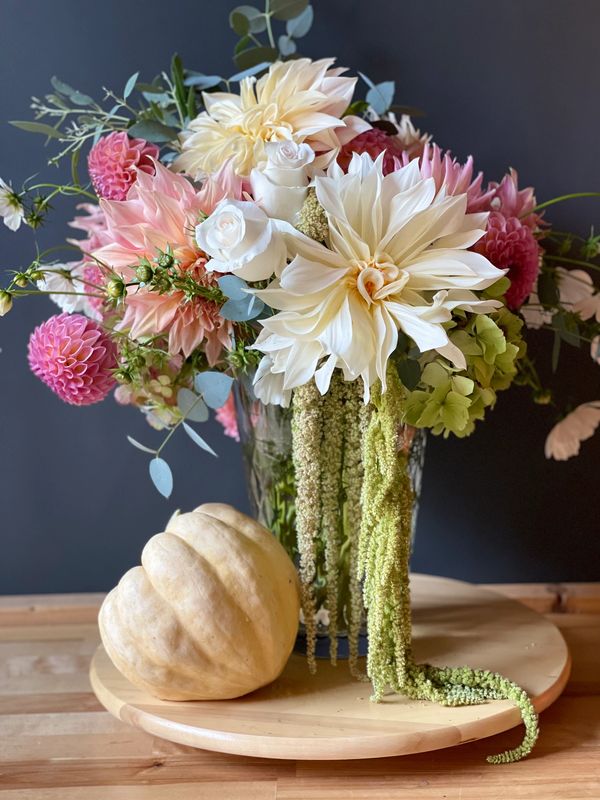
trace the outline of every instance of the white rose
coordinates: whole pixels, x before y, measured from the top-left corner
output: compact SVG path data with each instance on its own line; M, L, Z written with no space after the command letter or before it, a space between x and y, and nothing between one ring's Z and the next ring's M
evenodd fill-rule
M248 281L263 280L280 273L286 262L286 247L282 236L276 225L253 201L222 200L210 216L196 227L196 240L200 248L211 257L206 268L210 271L231 272Z
M270 216L293 223L306 197L309 183L308 169L315 157L313 150L305 143L299 145L292 141L266 143L265 147L267 155L267 164L261 169L254 169L251 174L250 181L254 198L266 212Z

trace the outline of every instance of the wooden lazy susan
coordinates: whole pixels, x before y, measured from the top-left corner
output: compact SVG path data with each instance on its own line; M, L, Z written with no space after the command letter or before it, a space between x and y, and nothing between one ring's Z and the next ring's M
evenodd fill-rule
M246 756L315 760L372 758L429 751L497 734L521 723L519 712L509 701L495 701L475 706L446 708L426 701L412 701L392 694L378 704L370 702L370 685L350 678L346 661L333 668L327 661L319 661L316 676L309 675L304 657L293 654L282 676L273 684L236 700L187 702L160 701L136 688L118 673L101 646L94 656L90 672L91 684L99 700L114 716L153 735L193 747ZM557 628L543 617L519 603L473 585L444 578L416 575L411 580L414 628L415 658L438 665L467 665L499 672L526 688L539 712L545 709L561 694L568 677L571 662L565 642Z

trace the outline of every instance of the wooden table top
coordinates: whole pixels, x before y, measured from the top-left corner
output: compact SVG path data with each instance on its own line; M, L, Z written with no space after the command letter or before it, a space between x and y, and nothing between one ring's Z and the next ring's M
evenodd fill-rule
M543 613L559 626L568 642L573 658L572 675L564 695L541 716L541 735L533 755L523 762L496 767L486 764L485 755L516 744L522 734L520 729L474 743L420 755L345 762L285 761L247 758L202 751L156 739L115 719L102 708L91 691L88 678L89 661L99 641L95 618L103 595L74 595L0 598L0 800L322 800L376 800L557 800L600 799L600 583L596 584L525 585L497 585L489 587L518 599Z

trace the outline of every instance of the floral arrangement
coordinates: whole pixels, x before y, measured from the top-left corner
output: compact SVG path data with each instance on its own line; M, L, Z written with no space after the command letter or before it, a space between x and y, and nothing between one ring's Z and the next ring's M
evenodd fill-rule
M20 189L0 183L0 212L8 229L40 227L58 196L78 199L68 260L54 261L54 251L38 252L27 267L14 270L0 296L1 316L26 294L48 294L61 310L33 331L27 352L32 371L68 404L89 405L113 394L119 403L136 405L165 437L155 448L129 440L150 455L150 475L158 490L169 497L174 479L162 451L180 427L205 451L213 451L191 423L203 423L213 408L227 435L239 436L232 387L248 381L261 408L278 406L291 426L293 474L285 477L293 502L273 530L295 540L290 546L299 563L309 666L315 669L315 638L323 609L329 618L332 660L337 654L336 626L348 628L351 670L359 674L358 637L366 615L369 640L367 671L377 700L390 688L411 696L455 705L508 696L520 706L527 731L522 745L491 760L516 760L531 750L537 734L536 715L526 693L500 676L474 669L444 669L415 663L411 651L408 563L416 491L409 467L411 449L419 430L465 437L495 404L499 393L514 384L531 387L534 401L560 415L545 444L548 458L571 458L600 423L600 400L563 408L542 381L526 347L532 328L551 332L551 364L556 372L562 345L589 346L593 361L600 362L600 236L581 237L552 229L546 210L569 195L539 203L532 188L520 188L516 170L488 183L470 157L463 163L415 126L403 108L393 104L394 84L362 77L365 99L354 99L357 81L328 58L314 61L297 55L297 43L310 29L314 12L306 0L268 0L264 11L246 5L232 11L229 22L240 37L235 56L238 72L229 78L187 70L176 55L170 69L146 84L133 74L120 94L109 90L101 103L54 77L50 94L33 102L35 120L12 123L60 145L50 163L70 158L72 179L62 184L28 182ZM81 156L87 156L87 177L79 177Z

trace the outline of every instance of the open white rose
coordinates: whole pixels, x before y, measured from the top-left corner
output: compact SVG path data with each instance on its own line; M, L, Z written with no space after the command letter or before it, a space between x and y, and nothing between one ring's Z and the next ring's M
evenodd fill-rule
M261 169L254 169L251 174L250 181L254 198L269 216L293 223L302 206L307 194L309 182L308 169L316 157L313 151L306 143L298 144L292 141L266 143L265 147L267 158L267 165Z
M212 258L205 267L210 271L234 273L245 280L254 281L270 278L274 274L279 275L286 262L286 247L283 237L274 222L252 201L225 200L221 201L210 216L196 227L196 240L200 248Z

